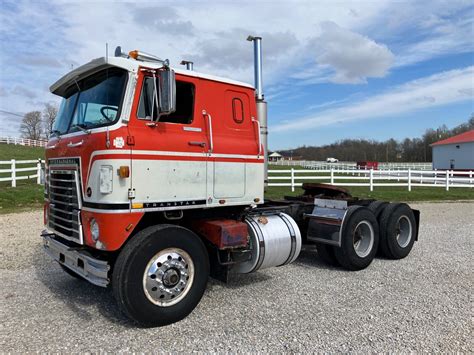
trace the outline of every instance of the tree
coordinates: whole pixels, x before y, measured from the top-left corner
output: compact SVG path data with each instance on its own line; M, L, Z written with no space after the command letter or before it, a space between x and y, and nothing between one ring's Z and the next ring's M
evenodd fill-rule
M41 138L42 134L42 128L43 124L40 111L32 111L25 114L22 121L20 128L21 135L25 138L37 140Z
M58 112L58 108L54 105L49 103L46 103L42 115L43 115L44 127L44 131L46 138L49 138L50 133L52 130L53 124Z

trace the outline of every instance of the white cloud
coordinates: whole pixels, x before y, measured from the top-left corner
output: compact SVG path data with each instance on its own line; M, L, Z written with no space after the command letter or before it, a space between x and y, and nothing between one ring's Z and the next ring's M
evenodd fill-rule
M15 111L19 106L25 112L36 109L35 103L56 100L45 88L74 66L105 54L105 43L109 42L109 54L117 44L126 50L139 49L169 59L175 66L183 59L194 59L196 70L253 83L252 46L245 39L248 34L262 35L264 55L264 86L267 93L275 99L275 104L291 106L291 98L301 96L308 84L333 82L342 83L364 82L368 78L385 76L393 61L391 52L395 53L394 65L403 66L449 53L454 54L472 49L472 12L466 11L467 3L431 1L428 8L424 2L362 1L336 2L332 1L264 2L247 1L231 2L151 2L67 1L4 2L0 14L0 41L5 44L0 55L0 85L7 90L0 92L0 109ZM24 87L38 95L34 100L26 100L20 91L12 92L15 86ZM9 124L0 117L0 129ZM290 78L298 78L290 81L295 85L287 85Z
M321 34L317 37L309 41L308 47L308 51L316 52L316 61L320 67L333 69L334 73L330 78L331 81L337 83L365 83L367 78L373 77L378 78L386 75L394 60L394 56L387 46L376 42L367 37L349 30L342 28L333 22L325 22L321 24Z
M382 94L372 96L360 101L345 105L335 109L326 110L307 117L271 127L272 132L302 131L312 128L337 124L349 121L363 120L398 115L422 109L459 102L473 100L474 98L473 89L474 65L463 69L448 71L412 81L390 90Z
M453 23L446 20L439 20L427 29L431 34L419 42L408 44L401 49L396 61L395 65L399 67L415 64L433 58L462 53L474 52L474 43L473 39L474 33L474 27L473 17L469 17Z

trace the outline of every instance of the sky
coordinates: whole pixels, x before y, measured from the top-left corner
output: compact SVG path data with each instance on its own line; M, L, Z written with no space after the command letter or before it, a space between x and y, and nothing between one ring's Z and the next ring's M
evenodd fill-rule
M263 89L268 104L269 146L271 150L291 149L304 145L323 145L347 138L384 140L390 138L418 137L428 128L436 128L443 124L453 127L468 120L474 112L474 3L470 1L290 1L136 1L132 3L117 1L0 1L0 136L18 136L21 117L26 112L43 109L45 102L59 103L59 98L49 93L48 87L69 70L105 54L106 42L110 53L119 45L126 50L138 49L168 59L176 67L182 59L193 60L195 71L227 77L253 84L253 45L245 40L249 34L261 36L263 52Z

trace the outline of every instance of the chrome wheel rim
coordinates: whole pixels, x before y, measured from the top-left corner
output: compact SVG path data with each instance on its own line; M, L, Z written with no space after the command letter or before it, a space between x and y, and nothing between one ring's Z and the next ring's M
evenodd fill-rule
M194 277L194 265L192 259L188 253L181 249L177 248L167 248L156 254L147 264L143 277L143 286L146 297L154 304L164 307L171 306L181 301L189 291L193 283Z
M373 226L367 221L360 221L354 229L353 234L353 245L355 253L360 257L363 258L369 255L372 250L374 242L374 233Z
M410 220L407 216L403 215L398 220L396 226L396 240L398 244L401 248L404 248L408 246L411 240L412 236L412 224Z

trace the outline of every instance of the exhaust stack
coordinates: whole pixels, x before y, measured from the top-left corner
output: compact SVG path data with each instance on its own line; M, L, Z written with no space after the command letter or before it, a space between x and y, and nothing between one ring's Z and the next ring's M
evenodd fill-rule
M260 126L260 134L262 143L264 147L264 176L265 188L268 184L268 140L267 117L267 104L264 100L262 77L262 49L261 42L263 38L249 35L247 40L253 42L254 46L254 71L256 95L257 113Z
M261 43L262 37L256 37L249 35L247 40L253 42L254 46L254 69L255 85L257 96L257 100L263 100L264 98L262 84L262 54Z

